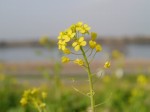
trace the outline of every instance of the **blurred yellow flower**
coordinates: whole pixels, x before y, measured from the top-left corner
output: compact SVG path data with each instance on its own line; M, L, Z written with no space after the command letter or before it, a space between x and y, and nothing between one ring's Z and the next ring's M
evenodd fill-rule
M23 97L24 98L21 98L20 102L22 106L24 106L28 103L27 99Z
M63 53L66 54L70 54L72 52L67 48L63 50Z
M95 48L96 50L96 52L98 52L102 51L102 46L99 44L97 44Z
M80 46L85 46L86 45L86 41L84 41L84 37L80 37L77 41L73 42L72 46L74 47L75 51L76 51L80 50Z
M27 104L31 105L36 108L39 112L41 112L45 109L46 105L43 101L44 101L43 98L44 100L47 96L47 93L43 91L39 91L41 90L38 88L32 88L34 89L29 89L24 91L23 95L20 101L21 105L24 106Z
M31 91L32 96L33 95L39 92L39 89L37 88L33 88Z
M65 41L59 40L58 43L58 49L63 50L67 49L66 48L66 44L67 45Z
M97 37L97 33L93 32L91 32L91 40L95 41Z
M26 90L25 90L23 94L23 97L27 97L26 98L30 95L31 91L30 89Z
M145 75L141 74L142 75L138 75L137 79L137 83L144 86L145 85L147 84L148 80Z
M76 26L79 27L81 27L83 24L83 22L79 21L81 22L77 22Z
M84 65L84 61L81 59L77 59L73 61L75 62L74 63L78 64L79 66L83 66Z
M68 57L64 56L61 58L62 63L66 63L70 61L70 59Z
M91 40L90 39L89 44L90 48L94 49L96 46L97 45L95 41Z
M108 61L106 61L104 65L104 68L110 68L110 62Z

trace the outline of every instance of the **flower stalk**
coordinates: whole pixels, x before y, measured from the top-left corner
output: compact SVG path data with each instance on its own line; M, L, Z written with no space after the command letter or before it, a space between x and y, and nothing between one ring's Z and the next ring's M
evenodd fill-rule
M94 94L95 94L93 86L93 75L91 72L90 64L93 59L97 53L102 51L102 49L101 45L96 42L97 35L98 34L94 32L90 32L90 28L91 29L88 25L81 22L77 22L79 23L74 24L71 26L66 30L60 33L58 37L58 49L62 51L64 54L61 59L62 63L67 63L71 61L72 61L76 64L85 69L88 75L89 85L89 93L87 94L90 98L91 108L90 107L90 112L95 112L95 103ZM68 54L77 55L77 58L75 59L70 59L70 57L65 55L70 55ZM88 42L85 38L86 35L88 35L91 37L89 41ZM108 61L105 65L105 68L109 68L110 64ZM74 89L76 90L80 93L82 93L83 92L79 92L78 89ZM85 50L85 48L86 47L89 49ZM79 53L73 53L75 52L81 52ZM81 55L78 54L82 53L81 54ZM72 51L73 50L75 51Z
M95 107L94 94L93 84L92 75L90 68L90 66L86 55L85 52L81 46L80 48L81 50L85 61L87 66L87 70L89 83L90 95L91 109L92 112L95 112L95 108L93 107Z

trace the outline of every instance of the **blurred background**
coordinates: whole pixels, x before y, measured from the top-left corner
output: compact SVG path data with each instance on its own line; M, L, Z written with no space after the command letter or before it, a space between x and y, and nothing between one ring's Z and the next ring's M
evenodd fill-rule
M57 71L64 85L70 83L72 78L79 79L79 88L86 78L86 73L78 66L71 63L63 65L55 63L60 62L61 55L58 50L57 45L57 39L59 32L64 30L71 25L80 21L87 24L91 27L91 31L97 32L98 36L97 41L102 45L103 49L102 53L97 54L91 66L92 69L102 81L99 82L105 87L111 89L116 87L116 90L112 90L114 94L119 91L120 97L115 99L112 95L112 101L100 108L109 112L119 112L124 110L131 102L136 104L132 107L129 107L127 111L136 112L149 112L150 110L148 106L150 102L145 99L150 99L149 95L144 93L149 92L148 86L150 83L150 27L150 0L73 0L75 1L67 0L43 0L45 1L37 0L0 0L0 80L5 82L4 80L7 76L15 79L19 83L30 83L32 85L41 85L46 78L50 78L50 80L56 80L52 78ZM16 105L13 105L9 102L5 103L0 101L2 105L6 105L9 107L3 108L3 112L10 110L16 112L20 112L24 110L15 110L14 107L19 107L18 99ZM104 63L108 58L111 62L111 68L104 71L102 70ZM88 103L82 104L79 106L72 106L73 109L83 107L83 111ZM133 99L130 103L123 100L122 104L118 103L122 98ZM127 86L125 90L120 89L122 87L115 86L121 83L121 82ZM138 91L141 91L141 86L137 85L142 84L142 90L146 91L138 96ZM41 38L46 39L44 44L40 44ZM108 91L99 88L102 93L108 93ZM145 103L143 105L134 103L140 101ZM5 90L1 86L1 95ZM4 101L8 98L6 94ZM136 96L135 100L132 96ZM101 97L97 97L102 101ZM116 85L112 86L115 82ZM79 110L74 112L80 112ZM140 89L136 88L140 87Z

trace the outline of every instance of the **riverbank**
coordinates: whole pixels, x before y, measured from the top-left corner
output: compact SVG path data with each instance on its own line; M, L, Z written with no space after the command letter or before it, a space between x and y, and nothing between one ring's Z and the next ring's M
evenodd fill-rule
M51 75L53 75L54 66L54 62L48 62L47 60L45 61L31 61L13 62L1 62L0 66L1 72L5 73L6 74L21 76L24 75L40 75L44 72L42 71L46 71ZM138 59L126 59L123 63L122 61L122 65L121 69L125 72L123 73L130 73L134 74L135 73L145 73L150 75L150 60ZM75 63L70 63L68 64L63 64L62 66L61 75L78 75L85 74L85 72L82 68L77 65L73 64ZM100 61L96 60L91 63L91 68L94 73L96 73L102 69L104 64L104 61ZM107 70L106 71L106 72L111 73L115 71L116 69L120 68L118 64L119 63L115 61L111 61L111 68Z

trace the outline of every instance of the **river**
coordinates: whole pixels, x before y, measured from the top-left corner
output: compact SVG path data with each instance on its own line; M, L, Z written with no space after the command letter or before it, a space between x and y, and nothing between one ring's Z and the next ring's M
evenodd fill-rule
M37 61L48 60L52 58L54 58L58 59L60 56L58 51L57 48L46 49L42 47L15 47L11 48L0 48L0 61L5 61L3 62L12 61ZM131 44L125 47L126 51L125 57L128 59L146 59L150 60L150 45L137 45ZM104 46L103 49L103 51L97 55L96 55L95 59L103 58L107 57L109 55L109 51L110 51L108 47ZM71 57L73 57L72 55Z

